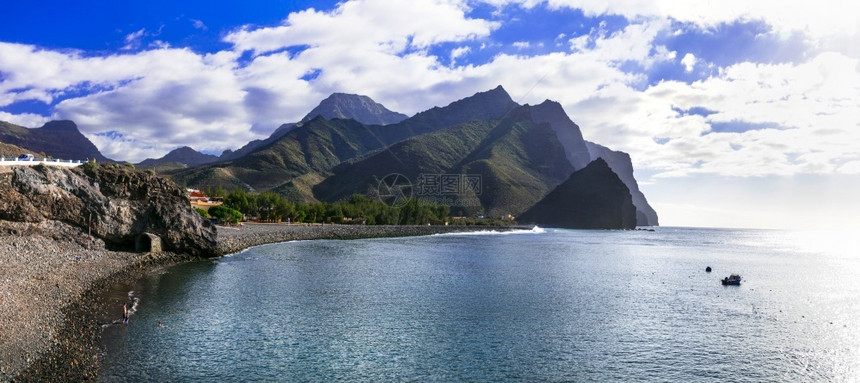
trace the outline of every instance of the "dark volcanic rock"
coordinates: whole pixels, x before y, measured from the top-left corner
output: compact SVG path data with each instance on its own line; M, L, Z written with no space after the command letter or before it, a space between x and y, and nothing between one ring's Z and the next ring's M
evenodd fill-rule
M134 170L121 165L103 164L96 166L86 164L73 170L48 166L28 166L14 167L12 172L0 174L0 220L34 223L33 227L68 227L73 240L81 241L81 232L85 238L89 217L92 212L92 234L110 246L126 249L133 249L136 238L144 232L153 233L161 237L164 250L204 257L217 256L215 228L191 207L183 190L171 181ZM49 237L55 237L57 233L44 233ZM45 222L53 222L59 225L44 225Z
M574 172L570 177L531 208L516 219L521 223L534 223L554 227L582 229L634 229L636 224L636 211L628 188L601 158L589 163L584 169Z
M658 216L655 210L651 207L646 198L639 188L638 184L634 176L634 171L631 158L627 153L619 151L614 151L604 146L591 142L586 141L586 145L593 161L599 158L604 159L610 167L626 185L630 191L633 203L638 211L636 213L638 226L659 226Z

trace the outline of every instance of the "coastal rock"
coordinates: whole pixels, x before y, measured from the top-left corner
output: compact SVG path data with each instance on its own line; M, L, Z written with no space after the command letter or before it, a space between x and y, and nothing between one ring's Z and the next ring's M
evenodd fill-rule
M217 256L215 228L192 209L183 190L171 181L134 170L124 166L109 164L92 165L87 164L78 168L68 169L47 166L13 167L11 172L0 174L0 220L31 223L34 231L48 222L60 223L48 227L65 226L59 231L80 243L85 241L90 218L93 236L102 239L107 246L122 249L133 249L137 238L145 232L154 234L161 238L163 250L204 257ZM48 237L56 237L56 230L45 230Z
M633 229L636 225L636 209L632 202L630 191L603 159L598 158L581 170L575 172L565 181L527 211L516 218L521 223L532 223L554 227L581 229Z
M659 222L657 213L650 205L641 190L634 176L634 171L630 155L624 152L612 150L604 146L592 142L586 141L585 143L592 160L602 158L626 185L630 191L632 197L633 203L636 208L637 226L659 226Z

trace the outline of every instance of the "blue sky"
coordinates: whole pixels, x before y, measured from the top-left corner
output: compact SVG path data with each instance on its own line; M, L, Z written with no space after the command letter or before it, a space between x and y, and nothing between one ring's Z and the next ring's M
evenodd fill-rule
M588 139L631 154L641 185L667 225L788 227L801 215L821 226L860 226L858 202L838 208L820 201L849 199L860 190L860 100L860 19L846 0L823 3L727 0L723 2L552 0L351 0L230 2L212 1L93 1L85 4L63 1L4 4L4 23L0 24L0 120L36 128L51 119L72 119L107 157L135 162L186 145L214 154L266 136L281 124L296 121L331 92L364 93L395 111L411 114L501 85L520 103L538 103L548 98L560 102Z

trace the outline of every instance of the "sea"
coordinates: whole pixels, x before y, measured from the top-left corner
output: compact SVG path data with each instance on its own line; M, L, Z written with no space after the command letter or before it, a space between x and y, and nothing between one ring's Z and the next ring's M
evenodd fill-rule
M534 228L527 230L353 240L312 240L258 246L220 259L182 264L115 288L138 302L128 324L106 327L99 380L106 381L439 382L572 382L591 381L754 382L859 381L860 373L860 246L857 233L828 231L786 231L657 227L652 231L595 231ZM720 281L734 272L742 277L741 286L723 286Z

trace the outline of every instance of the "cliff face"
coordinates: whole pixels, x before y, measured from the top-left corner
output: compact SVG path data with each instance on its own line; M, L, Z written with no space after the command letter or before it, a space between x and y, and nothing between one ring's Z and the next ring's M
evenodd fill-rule
M517 219L520 223L534 223L545 226L579 229L633 229L636 225L636 211L628 188L601 158L589 163L584 169L574 172L570 177Z
M634 171L631 158L627 153L619 151L614 151L604 146L594 143L586 141L585 143L592 160L602 158L626 185L630 190L633 203L636 206L637 226L659 226L659 222L657 213L649 204L645 196L640 190L637 182L634 176Z
M212 225L197 214L190 205L183 190L171 181L143 173L119 165L102 164L69 169L46 166L31 166L13 167L11 171L0 175L0 220L29 223L32 230L45 230L48 237L56 237L58 230L77 238L68 238L80 242L86 235L89 218L92 213L92 234L110 246L127 249L133 248L138 237L145 232L156 234L161 237L163 250L205 257L216 256L216 231Z
M583 169L592 159L587 148L580 129L568 116L560 104L556 102L548 100L538 105L532 107L532 115L535 122L548 124L556 134L559 141L564 148L566 157L575 170Z

